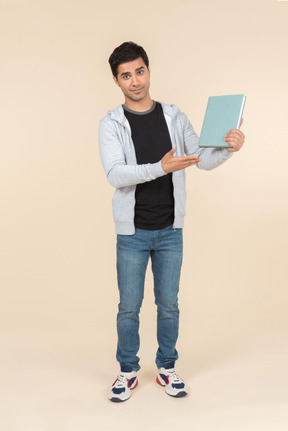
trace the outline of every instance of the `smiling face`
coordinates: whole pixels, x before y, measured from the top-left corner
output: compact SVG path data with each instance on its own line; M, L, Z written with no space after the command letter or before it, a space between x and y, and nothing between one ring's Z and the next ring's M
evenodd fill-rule
M121 89L124 95L125 99L125 104L128 108L136 110L135 107L144 107L152 102L149 92L150 84L150 68L147 68L142 58L140 56L139 58L130 62L120 64L118 67L118 71L117 78L113 77L115 82Z

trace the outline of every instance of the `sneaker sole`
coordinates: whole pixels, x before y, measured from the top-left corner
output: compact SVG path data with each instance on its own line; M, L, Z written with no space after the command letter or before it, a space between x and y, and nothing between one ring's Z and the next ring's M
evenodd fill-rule
M118 403L126 401L130 398L130 396L124 399L122 399L115 397L109 398L109 400L113 402ZM132 387L129 389L131 390L135 389L138 385L138 378L136 381L136 384Z
M187 394L188 396L188 393L183 391L178 393L178 394L173 395L168 393L166 390L166 392L167 394L172 397L177 398L181 398L186 396Z
M122 399L116 398L112 397L114 398L110 398L110 402L111 401L115 403L118 403L127 401L130 397L126 398L127 399Z
M184 391L178 392L180 393L173 394L168 392L165 384L162 384L159 379L157 375L156 381L161 387L165 387L165 390L168 395L173 397L176 398L181 398L186 396L187 394L188 396L188 392Z

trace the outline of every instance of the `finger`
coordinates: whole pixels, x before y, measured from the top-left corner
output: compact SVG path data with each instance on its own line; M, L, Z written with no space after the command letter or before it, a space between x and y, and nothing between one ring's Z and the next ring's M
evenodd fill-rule
M232 151L239 151L241 148L243 144L244 143L241 143L229 142L230 148L226 148L229 152L229 150Z
M187 156L188 159L194 161L199 161L202 159L197 158L199 157L193 156Z
M243 132L238 129L233 129L229 131L225 136L225 137L230 136L235 136L233 135L244 137L244 136Z
M186 162L187 164L187 166L192 166L200 162L200 160L191 160Z
M167 160L171 158L172 158L176 151L176 149L174 146L171 150L166 153L163 157L163 159Z
M231 142L235 142L241 144L241 146L244 142L244 136L238 135L233 133L228 135L227 135L224 140L229 143Z
M228 143L229 145L230 146L226 149L237 149L238 147L238 145L234 143L230 142Z
M242 145L240 145L233 143L229 143L230 147L226 149L234 150L235 151L239 151L241 149Z
M181 162L185 162L189 161L187 162L193 161L191 162L196 162L200 161L200 159L194 156L185 156L181 157L175 157L173 158L178 160L177 161L181 163Z
M226 138L225 140L228 144L232 143L239 144L243 144L244 141L243 140L238 138L239 137L229 137L231 138Z
M242 146L239 146L234 143L229 143L230 146L225 148L227 149L226 150L230 152L234 152L238 151L241 147Z

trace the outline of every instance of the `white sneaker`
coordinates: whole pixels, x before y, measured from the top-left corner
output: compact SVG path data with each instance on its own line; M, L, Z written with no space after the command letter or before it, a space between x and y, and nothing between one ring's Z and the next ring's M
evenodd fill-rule
M126 400L130 398L130 390L134 389L138 384L137 372L133 371L131 372L120 372L120 373L115 381L112 386L111 391L110 389L109 399L113 402L121 402Z
M176 373L174 368L166 369L163 367L159 369L158 370L158 374L156 379L157 383L161 385L161 386L165 386L166 393L171 396L176 397L183 397L187 395L186 385L185 384L182 380Z

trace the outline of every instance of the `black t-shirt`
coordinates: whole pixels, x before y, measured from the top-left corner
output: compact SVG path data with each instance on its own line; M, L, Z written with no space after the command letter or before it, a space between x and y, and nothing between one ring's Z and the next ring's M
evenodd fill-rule
M172 146L171 140L161 104L155 101L150 111L142 112L131 111L123 105L125 115L129 122L131 129L133 142L136 154L137 164L158 163L166 153L171 150ZM172 174L167 174L154 180L137 185L136 190L135 216L134 221L136 227L141 229L152 230L161 229L173 224L174 218L174 200L173 191Z

